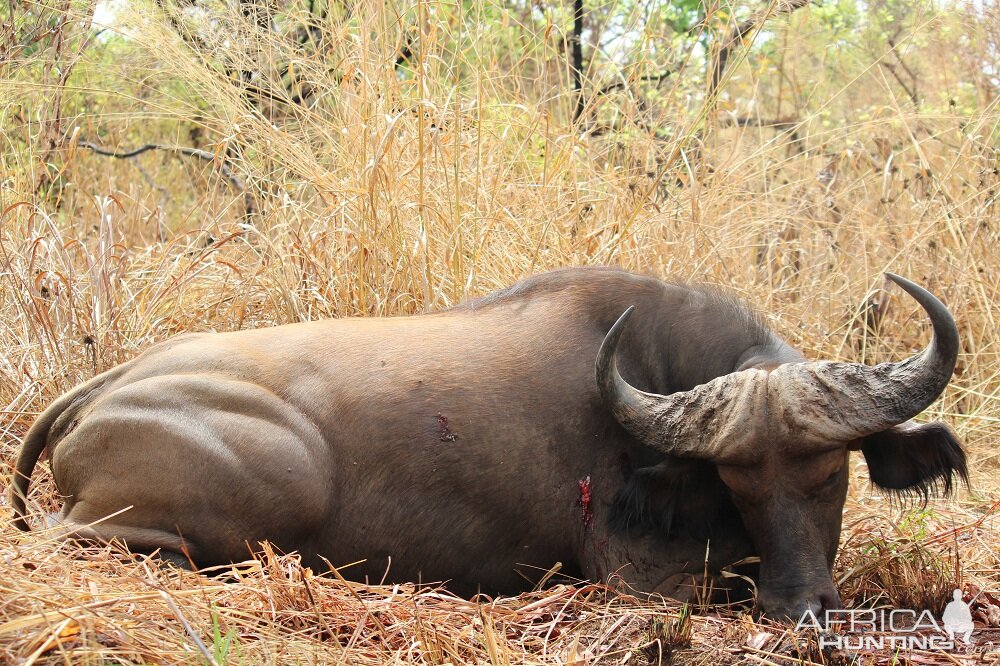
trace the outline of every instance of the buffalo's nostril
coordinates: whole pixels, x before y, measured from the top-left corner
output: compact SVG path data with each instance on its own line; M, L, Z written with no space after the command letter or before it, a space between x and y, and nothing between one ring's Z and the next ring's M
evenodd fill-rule
M842 608L842 602L838 594L835 590L831 592L822 593L819 599L822 610L838 610Z
M797 622L809 611L818 618L821 611L821 605L819 601L809 601L802 599L780 600L761 600L757 605L755 611L773 620Z
M797 621L804 615L807 609L811 613L813 617L820 618L824 609L824 605L822 601L818 599L814 599L805 603L802 608L799 609L798 613L790 616L793 621Z
M758 599L757 611L775 620L789 620L797 623L811 613L815 621L823 622L827 611L835 611L841 608L841 601L838 593L834 590L824 592L799 594L788 597L778 597L763 595Z

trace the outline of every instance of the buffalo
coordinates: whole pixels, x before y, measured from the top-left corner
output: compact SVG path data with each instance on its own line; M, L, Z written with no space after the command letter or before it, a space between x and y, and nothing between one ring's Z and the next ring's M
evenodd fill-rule
M863 452L873 484L894 493L923 495L967 477L965 452L947 425L910 421L938 397L952 376L959 348L958 330L946 307L929 292L902 277L887 275L924 308L934 336L923 353L898 363L809 362L745 305L720 290L604 268L574 268L536 275L488 296L436 313L405 317L328 320L229 333L188 334L172 338L68 392L44 411L27 434L16 465L12 499L18 528L28 529L25 506L30 476L44 448L49 450L52 474L66 505L56 519L68 538L124 541L133 552L152 552L199 567L241 561L264 540L316 567L364 561L344 570L347 576L370 581L446 580L457 594L514 593L528 589L558 562L565 574L599 581L614 576L636 589L684 598L710 574L750 561L760 609L776 618L840 607L831 572L838 546L851 450ZM739 577L719 577L718 588Z

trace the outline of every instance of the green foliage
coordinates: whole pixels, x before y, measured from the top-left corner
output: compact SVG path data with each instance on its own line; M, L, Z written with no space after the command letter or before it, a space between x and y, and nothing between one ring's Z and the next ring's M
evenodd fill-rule
M237 628L233 627L223 631L221 618L214 608L211 614L212 624L212 641L211 650L216 664L241 664L246 663L241 653Z
M364 99L364 116L399 115L420 105L430 125L474 100L489 107L490 121L504 126L525 145L517 160L544 172L552 143L530 118L538 104L558 123L570 120L574 106L568 46L573 3L484 0L388 5L373 12L332 0L296 0L260 6L252 21L241 15L236 4L214 1L145 3L139 12L124 11L119 23L97 35L81 5L62 17L57 5L6 5L0 11L15 39L13 79L42 91L59 81L60 62L74 63L63 91L44 98L59 104L58 143L71 135L125 148L154 143L220 150L238 158L246 178L268 180L284 166L265 148L239 136L247 118L257 118L284 132L315 124L319 133L305 142L316 156L337 149L322 125L343 127L356 99ZM879 121L898 107L970 118L981 108L983 89L966 75L978 46L961 11L926 0L881 0L871 5L852 0L830 0L787 15L776 15L734 48L716 109L742 121L796 118L813 124L820 137L856 122ZM586 112L578 129L596 129L625 147L623 156L645 141L667 143L718 121L705 113L707 79L714 56L736 24L764 7L753 3L717 4L693 0L641 2L634 0L587 0L583 40ZM75 197L58 152L32 167L43 126L27 118L27 107L10 104L5 117L19 119L7 133L6 163L17 172L31 172L45 198ZM158 160L170 173L169 180L225 182L204 165L181 164L174 158L150 155L132 163L115 165L111 173L129 174ZM55 63L50 28L60 22L77 27L73 39L88 46L77 60L69 50ZM188 187L172 189L164 204L179 212L196 196Z

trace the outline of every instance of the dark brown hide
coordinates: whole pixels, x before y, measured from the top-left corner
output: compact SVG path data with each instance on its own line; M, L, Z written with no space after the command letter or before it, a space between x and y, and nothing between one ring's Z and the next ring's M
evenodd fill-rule
M804 360L739 303L710 289L670 283L613 269L567 269L530 278L501 292L437 314L395 318L330 320L243 332L178 336L69 392L42 414L27 436L17 467L13 506L23 516L28 480L43 448L48 447L55 481L66 500L61 520L82 537L125 540L133 550L187 552L200 566L241 560L264 539L287 551L297 550L313 567L367 560L343 573L371 581L387 580L447 580L458 593L518 592L558 561L564 571L598 581L614 573L638 589L687 597L708 553L712 571L758 553L763 557L759 594L764 608L782 614L833 601L830 575L846 488L846 443L795 450L761 437L741 465L679 458L638 439L615 420L595 381L594 362L605 335L627 306L637 306L614 354L622 377L631 385L662 396L688 390L739 370L767 369ZM964 471L964 455L956 444L937 456L947 430L921 430L918 460L898 437L883 456L877 434L865 441L865 455L887 466L899 461L907 473L877 476L893 489L931 483ZM130 507L107 521L82 527Z

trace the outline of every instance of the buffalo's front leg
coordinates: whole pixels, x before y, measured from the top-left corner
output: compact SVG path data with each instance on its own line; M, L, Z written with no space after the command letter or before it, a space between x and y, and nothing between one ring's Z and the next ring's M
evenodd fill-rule
M747 578L756 574L752 545L742 536L719 536L715 541L698 539L688 536L672 536L668 538L660 534L629 536L602 530L603 534L595 532L587 541L582 566L585 576L596 581L618 581L627 589L636 592L656 594L682 601L704 603L723 603L749 601L752 594Z

